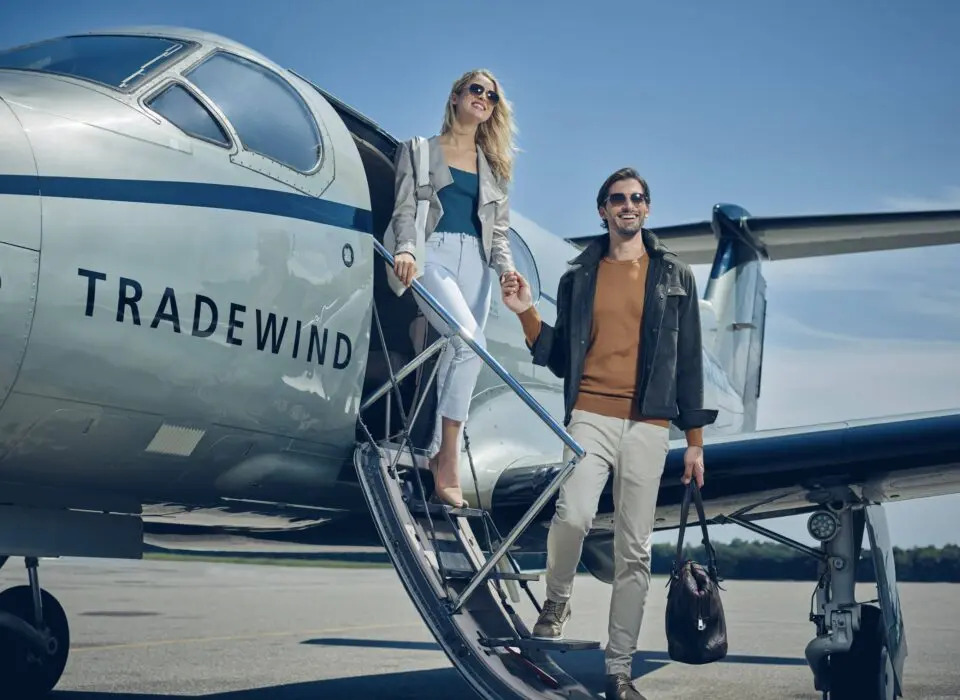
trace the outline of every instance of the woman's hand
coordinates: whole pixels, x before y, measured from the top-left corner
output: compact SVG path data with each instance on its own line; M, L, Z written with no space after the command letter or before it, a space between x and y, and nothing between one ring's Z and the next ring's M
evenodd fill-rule
M398 279L407 287L409 287L416 275L417 269L416 263L414 257L408 253L400 253L394 256L394 271Z
M515 313L520 314L532 306L532 296L529 284L519 272L511 271L503 275L500 279L502 299L505 305L509 309Z

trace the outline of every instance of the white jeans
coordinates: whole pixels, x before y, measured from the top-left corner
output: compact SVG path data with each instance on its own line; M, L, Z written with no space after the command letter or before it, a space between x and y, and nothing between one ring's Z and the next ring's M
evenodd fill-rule
M547 540L546 594L548 598L560 602L570 599L584 539L597 512L599 499L612 469L613 473L614 529L614 559L615 569L608 623L608 642L605 652L606 674L630 673L643 616L650 579L651 541L660 482L669 448L669 430L658 425L608 417L574 409L567 431L587 452L560 489ZM565 462L574 456L569 448L565 448Z
M484 332L491 302L492 271L483 258L480 238L468 234L444 232L434 232L426 242L426 261L420 282L435 299L462 327L481 348L486 348ZM463 423L467 420L470 403L483 360L417 295L417 302L429 323L443 336L454 335L438 359L437 380L438 403L434 433L428 452L431 457L439 450L441 438L441 416Z

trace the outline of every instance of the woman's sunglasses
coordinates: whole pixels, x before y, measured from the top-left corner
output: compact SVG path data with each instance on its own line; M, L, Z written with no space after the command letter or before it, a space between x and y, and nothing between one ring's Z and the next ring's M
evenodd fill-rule
M486 97L491 103L496 104L498 103L500 98L498 93L491 90L485 91L485 88L481 85L477 83L471 83L468 87L469 92L478 96L482 96L486 91Z

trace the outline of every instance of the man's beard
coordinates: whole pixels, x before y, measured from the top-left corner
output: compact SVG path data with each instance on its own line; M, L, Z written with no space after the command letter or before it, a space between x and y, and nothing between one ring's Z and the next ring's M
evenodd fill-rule
M624 238L630 239L636 236L642 230L643 220L639 219L626 228L620 227L614 220L612 227L613 231Z

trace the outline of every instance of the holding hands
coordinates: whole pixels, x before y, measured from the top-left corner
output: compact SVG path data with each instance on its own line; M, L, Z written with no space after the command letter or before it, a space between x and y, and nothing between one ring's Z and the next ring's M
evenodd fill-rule
M523 313L533 305L531 290L529 284L521 274L515 271L511 271L504 274L500 279L502 299L506 307L517 314Z

